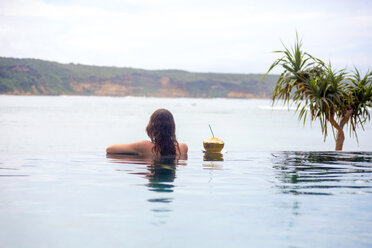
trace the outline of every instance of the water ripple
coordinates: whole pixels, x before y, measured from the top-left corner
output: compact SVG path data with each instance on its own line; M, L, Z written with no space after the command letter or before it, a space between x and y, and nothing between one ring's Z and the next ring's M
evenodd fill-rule
M281 193L292 194L306 194L327 195L342 194L371 193L372 183L372 153L368 152L281 152L272 154L272 161L275 172L275 187L279 188Z

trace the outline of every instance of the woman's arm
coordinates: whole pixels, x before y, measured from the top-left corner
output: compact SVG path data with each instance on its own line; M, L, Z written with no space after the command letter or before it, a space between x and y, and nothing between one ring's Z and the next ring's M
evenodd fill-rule
M132 154L144 154L151 153L152 145L152 143L148 141L137 141L139 142L135 142L126 144L118 144L112 145L106 148L106 152L109 154L117 154L121 153L123 154L127 153Z

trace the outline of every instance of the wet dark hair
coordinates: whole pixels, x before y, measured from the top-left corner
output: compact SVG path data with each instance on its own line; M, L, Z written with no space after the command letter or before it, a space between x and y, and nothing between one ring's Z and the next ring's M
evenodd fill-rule
M179 146L176 138L175 129L175 124L173 116L171 112L165 109L158 109L151 115L150 120L146 128L146 131L151 140L154 145L152 152L156 155L176 155L178 149L179 151Z

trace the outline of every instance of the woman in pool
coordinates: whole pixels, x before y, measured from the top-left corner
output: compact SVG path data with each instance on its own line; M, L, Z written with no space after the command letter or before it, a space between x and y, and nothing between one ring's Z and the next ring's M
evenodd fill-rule
M188 150L188 146L183 143L178 143L175 132L175 124L173 116L169 110L163 109L158 109L151 115L150 120L146 128L146 131L151 141L144 140L132 143L124 144L118 144L109 146L105 151L109 154L127 153L133 154L146 155L150 154L157 155L182 155L187 154Z

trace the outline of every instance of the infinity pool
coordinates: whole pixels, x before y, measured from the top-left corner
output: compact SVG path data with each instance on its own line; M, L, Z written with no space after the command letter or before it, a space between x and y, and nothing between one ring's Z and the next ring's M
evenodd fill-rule
M219 156L209 156L193 150L188 157L157 159L127 155L107 156L102 153L0 153L0 247L225 247L372 247L372 152L229 152Z

